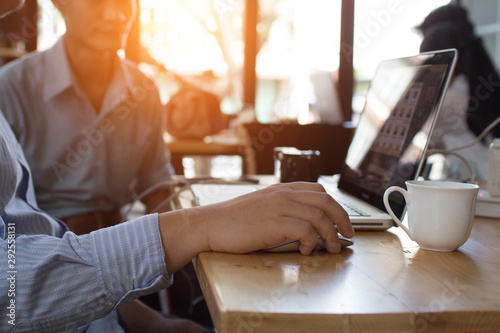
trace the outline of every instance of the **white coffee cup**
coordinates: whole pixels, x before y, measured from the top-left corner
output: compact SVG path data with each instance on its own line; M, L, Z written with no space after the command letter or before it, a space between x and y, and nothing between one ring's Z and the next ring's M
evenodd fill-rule
M394 220L409 236L413 241L417 242L422 249L445 252L456 250L465 243L469 236L471 231L475 214L475 205L479 186L472 184L443 181L436 181L418 180L405 182L408 190L395 186L389 187L384 194L384 204L388 212ZM408 229L396 216L389 205L389 195L394 192L399 192L403 195L406 202Z

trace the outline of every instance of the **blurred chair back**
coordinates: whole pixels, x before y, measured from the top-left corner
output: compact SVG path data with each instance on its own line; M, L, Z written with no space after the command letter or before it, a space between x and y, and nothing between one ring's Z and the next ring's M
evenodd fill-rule
M247 173L252 174L274 174L274 166L273 151L275 147L294 147L301 150L320 150L320 174L325 175L332 175L338 173L342 170L349 145L351 141L354 131L354 127L346 127L342 125L318 124L309 124L305 125L293 124L271 124L249 123L243 125L244 131L246 151L245 154L245 168Z

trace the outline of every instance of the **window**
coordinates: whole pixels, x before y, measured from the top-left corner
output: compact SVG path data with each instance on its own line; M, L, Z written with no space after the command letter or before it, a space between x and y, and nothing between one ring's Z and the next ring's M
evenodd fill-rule
M340 8L341 0L278 0L278 1L259 1L257 32L257 87L255 107L258 119L266 124L274 117L299 119L307 123L309 104L311 100L311 88L309 77L312 70L320 70L334 72L338 68L340 28ZM228 0L204 1L194 0L190 1L172 0L159 1L151 0L140 0L141 41L153 56L168 69L185 75L202 77L202 73L211 75L219 96L223 96L222 109L227 113L234 113L242 107L242 76L244 48L244 19L245 1Z
M39 29L38 37L37 50L44 50L50 47L55 44L58 39L64 34L65 30L65 26L64 21L61 15L57 9L52 4L51 0L38 0L38 31Z
M461 2L464 7L468 8L469 13L469 17L475 26L477 35L481 37L490 57L495 64L497 68L500 68L500 3L496 0L485 0L481 1L463 0Z
M385 59L414 55L418 53L421 41L421 37L414 29L433 9L448 4L450 0L421 0L417 1L405 0L355 0L354 52L353 66L354 64L356 86L353 98L353 112L360 112L364 104L364 94L379 62Z
M282 120L299 118L299 122L311 121L310 107L316 101L309 75L317 71L327 72L335 75L339 68L341 11L342 0L284 0L264 1L260 0L258 6L256 64L255 68L257 76L255 106L257 117L260 121L266 123L278 118ZM243 90L245 11L245 0L139 0L140 42L153 58L168 69L209 88L222 99L221 107L225 113L235 113L243 107ZM390 58L418 54L421 38L413 29L435 8L447 4L451 0L355 0L354 47L353 64L356 84L353 99L353 111L359 113L364 103L364 93L379 61ZM477 33L482 36L486 46L496 63L500 64L500 8L497 0L486 0L482 2L462 0L476 26ZM38 48L43 49L53 44L64 31L64 24L49 0L39 0L39 25L40 31ZM161 84L163 98L165 102L176 89L171 77L159 71L154 72Z
M259 120L264 123L273 121L273 118L278 118L282 121L298 119L299 123L305 123L310 121L309 105L314 102L314 94L309 75L317 71L336 72L339 66L341 0L283 0L275 2L260 1L260 16L257 28L258 38L258 51L256 68L257 76L256 110Z
M208 85L212 91L222 98L222 109L227 113L234 113L241 108L242 81L241 72L243 65L243 19L244 1L222 0L217 1L205 0L140 0L140 39L143 46L148 50L149 54L168 70L172 71L201 85ZM166 89L163 94L166 100L174 90Z

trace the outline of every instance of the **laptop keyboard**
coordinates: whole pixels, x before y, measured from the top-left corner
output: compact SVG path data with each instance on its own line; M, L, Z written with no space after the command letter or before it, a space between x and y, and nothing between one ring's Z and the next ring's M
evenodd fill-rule
M324 187L328 194L338 203L342 206L349 216L354 217L370 217L375 215L373 211L366 209L363 205L357 204L356 200L351 200L349 196L346 197L344 193L341 192L337 186L337 182L338 181L326 178L327 182L323 181L319 181Z
M339 203L344 209L348 214L350 216L367 216L371 214L369 214L363 211L357 207L344 203L339 202Z
M348 214L350 216L370 216L371 214L357 207L351 203L349 203L345 201L340 197L330 193L330 194L344 209Z

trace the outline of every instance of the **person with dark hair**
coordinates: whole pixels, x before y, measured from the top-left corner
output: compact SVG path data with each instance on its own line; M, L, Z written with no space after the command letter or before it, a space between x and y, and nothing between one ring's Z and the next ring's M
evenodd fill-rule
M457 63L451 85L448 90L432 141L435 146L446 149L455 148L471 142L479 135L496 119L500 116L500 78L495 67L482 43L482 39L474 33L474 28L468 17L466 9L456 4L450 4L438 8L431 12L417 28L423 37L420 47L421 52L452 48L456 48L458 52ZM488 165L488 145L492 137L500 137L500 126L495 126L486 138L469 148L457 151L471 166L477 177L482 178L486 177ZM466 176L456 157L448 156L447 161L449 175L460 178Z

